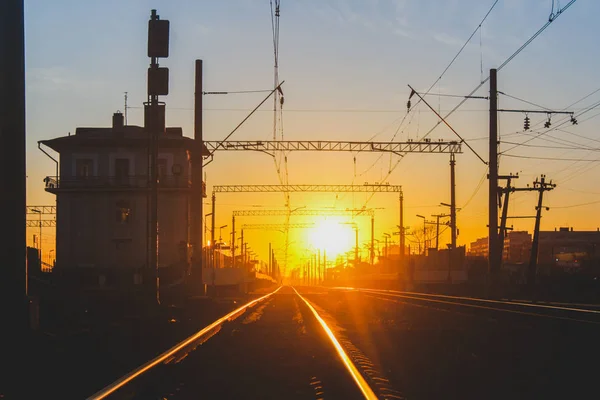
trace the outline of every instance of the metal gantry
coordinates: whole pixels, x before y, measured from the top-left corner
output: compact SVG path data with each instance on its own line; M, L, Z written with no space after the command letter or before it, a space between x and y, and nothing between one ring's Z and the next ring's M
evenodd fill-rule
M291 210L281 209L279 210L239 210L233 211L233 217L256 217L279 216L285 216L289 215L296 216L345 216L351 214L352 216L365 215L370 216L374 215L374 209L346 209L342 210L332 209L301 209Z
M235 255L235 237L236 217L258 217L281 216L289 217L294 216L346 216L350 214L354 217L357 216L369 216L374 220L374 209L360 208L362 209L346 209L342 210L330 209L310 209L298 208L293 210L282 209L268 210L235 210L232 214L232 244L232 254ZM297 227L288 222L283 226ZM261 227L265 225L257 225ZM233 257L235 265L235 257Z
M213 225L211 231L211 248L215 238L214 220L216 212L216 193L229 193L268 192L270 193L281 192L362 192L377 193L381 192L388 193L399 193L400 197L400 225L402 225L402 216L403 212L402 207L402 185L378 184L366 184L362 185L217 185L213 187L212 200L212 211ZM371 242L370 259L372 265L374 262L374 212L371 216ZM235 243L235 227L232 227L232 242ZM235 252L235 246L232 246L233 252Z
M391 142L325 141L213 141L204 141L204 144L211 153L215 151L258 151L262 152L291 151L328 151L351 152L388 152L400 155L407 153L462 153L461 143L457 141L444 141L446 140L433 141L427 139L423 141Z
M29 228L36 227L34 228L41 227L56 227L56 220L27 220L26 223L26 227Z
M252 229L257 230L284 230L288 228L293 229L307 229L314 228L316 225L313 223L292 223L288 224L246 224L242 225L242 230L248 230Z
M43 214L56 214L56 206L47 205L43 205L37 206L38 205L34 205L32 206L26 206L26 213L29 214L36 214L40 212ZM38 210L39 211L34 211L34 210Z
M380 184L367 184L363 185L217 185L213 186L213 193L223 193L256 192L364 192L375 193L379 192L398 193L402 192L402 186L398 185Z

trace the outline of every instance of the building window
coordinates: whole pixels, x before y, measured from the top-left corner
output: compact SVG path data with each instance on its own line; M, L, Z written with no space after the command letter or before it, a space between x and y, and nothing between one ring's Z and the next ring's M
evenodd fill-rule
M129 177L129 159L125 158L117 158L114 160L115 164L115 177L117 181L121 183L125 183Z
M76 159L76 176L81 178L85 178L90 177L93 175L93 170L94 164L92 159Z
M116 222L125 224L129 222L131 214L131 208L129 202L123 200L116 202Z
M157 161L157 174L159 182L164 181L167 175L167 159L163 158L158 158Z

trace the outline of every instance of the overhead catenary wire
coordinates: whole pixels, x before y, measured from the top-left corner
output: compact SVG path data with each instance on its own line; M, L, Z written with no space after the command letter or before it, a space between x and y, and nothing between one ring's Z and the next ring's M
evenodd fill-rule
M532 42L565 11L573 4L574 4L576 0L571 0L568 4L563 7L556 12L554 17L550 19L533 35L501 64L496 69L498 72L502 69L509 63ZM467 96L471 96L489 80L489 74L485 79L478 84ZM449 113L444 116L444 118L448 118L451 115L467 101L467 97L454 107ZM439 120L424 136L424 138L433 132L441 123Z

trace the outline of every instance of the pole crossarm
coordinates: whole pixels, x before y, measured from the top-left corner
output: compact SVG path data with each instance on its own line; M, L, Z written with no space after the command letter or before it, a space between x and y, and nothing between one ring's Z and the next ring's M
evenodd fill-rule
M374 209L342 209L338 210L332 209L333 210L325 209L301 209L289 211L284 209L279 210L239 210L233 211L233 217L255 217L278 216L345 216L350 214L353 216L359 216L361 215L370 216L374 215Z
M457 141L433 141L427 139L423 141L391 142L362 142L340 141L226 141L222 142L216 141L205 141L204 143L210 152L219 151L259 151L264 152L287 151L318 151L363 152L389 152L398 154L409 153L462 153L461 143Z
M246 224L242 225L242 229L247 230L251 229L270 230L274 230L297 229L307 229L314 228L316 225L312 223L295 223L293 224Z
M41 226L44 227L56 227L56 220L42 220L41 222ZM26 227L36 227L34 228L40 227L40 221L38 220L27 220L26 223Z
M392 185L366 184L364 185L219 185L213 186L213 193L255 192L368 192L372 193L381 192L391 192L402 193L402 185Z
M32 206L26 206L26 213L29 214L37 214L39 211L43 214L56 214L56 206L44 205L38 206L34 205ZM33 210L37 210L38 211L33 211Z

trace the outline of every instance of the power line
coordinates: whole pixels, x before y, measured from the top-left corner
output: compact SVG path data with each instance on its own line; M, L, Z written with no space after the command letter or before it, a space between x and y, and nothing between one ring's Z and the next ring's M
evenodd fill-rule
M552 206L549 208L555 209L559 209L572 208L596 204L600 203L600 200L596 200L598 201L595 201L584 203L570 205L564 206Z
M590 162L600 162L600 159L584 159L568 158L546 157L530 156L520 155L506 154L502 154L506 157L516 158L527 159L543 160L562 161L567 161Z
M527 104L532 105L539 108L550 111L551 109L548 108L534 103L527 100L522 99L515 96L510 95L505 93L505 92L498 91L498 93L510 98L523 102Z
M547 22L531 37L509 57L496 69L498 72L503 68L532 42L536 38L553 22L567 9L577 0L571 0L567 5L560 9L555 13L554 17ZM487 78L486 78L470 92L467 96L471 96L489 80L489 74ZM447 118L459 108L468 100L465 98L448 113L443 118ZM440 125L441 121L438 121L427 133L424 138L428 136L434 130Z
M549 136L548 133L549 132L556 130L563 126L567 123L573 121L567 117L559 121L558 125L551 129L544 131L539 132L537 135L500 153L502 155L506 155L506 153L513 150L518 147L522 146L538 138L543 135ZM599 101L576 115L577 118L585 114L600 105L600 101ZM580 124L599 115L597 114L577 123ZM581 144L576 143L580 146Z
M231 91L203 91L202 94L205 95L218 95L237 94L258 93L265 92L270 92L269 88L264 90L251 90Z
M522 144L517 142L505 141L499 141L499 143L504 144L508 144L517 145L525 147L536 148L561 149L572 150L595 151L600 151L600 149L598 148L576 147L556 146L536 145L526 144Z

